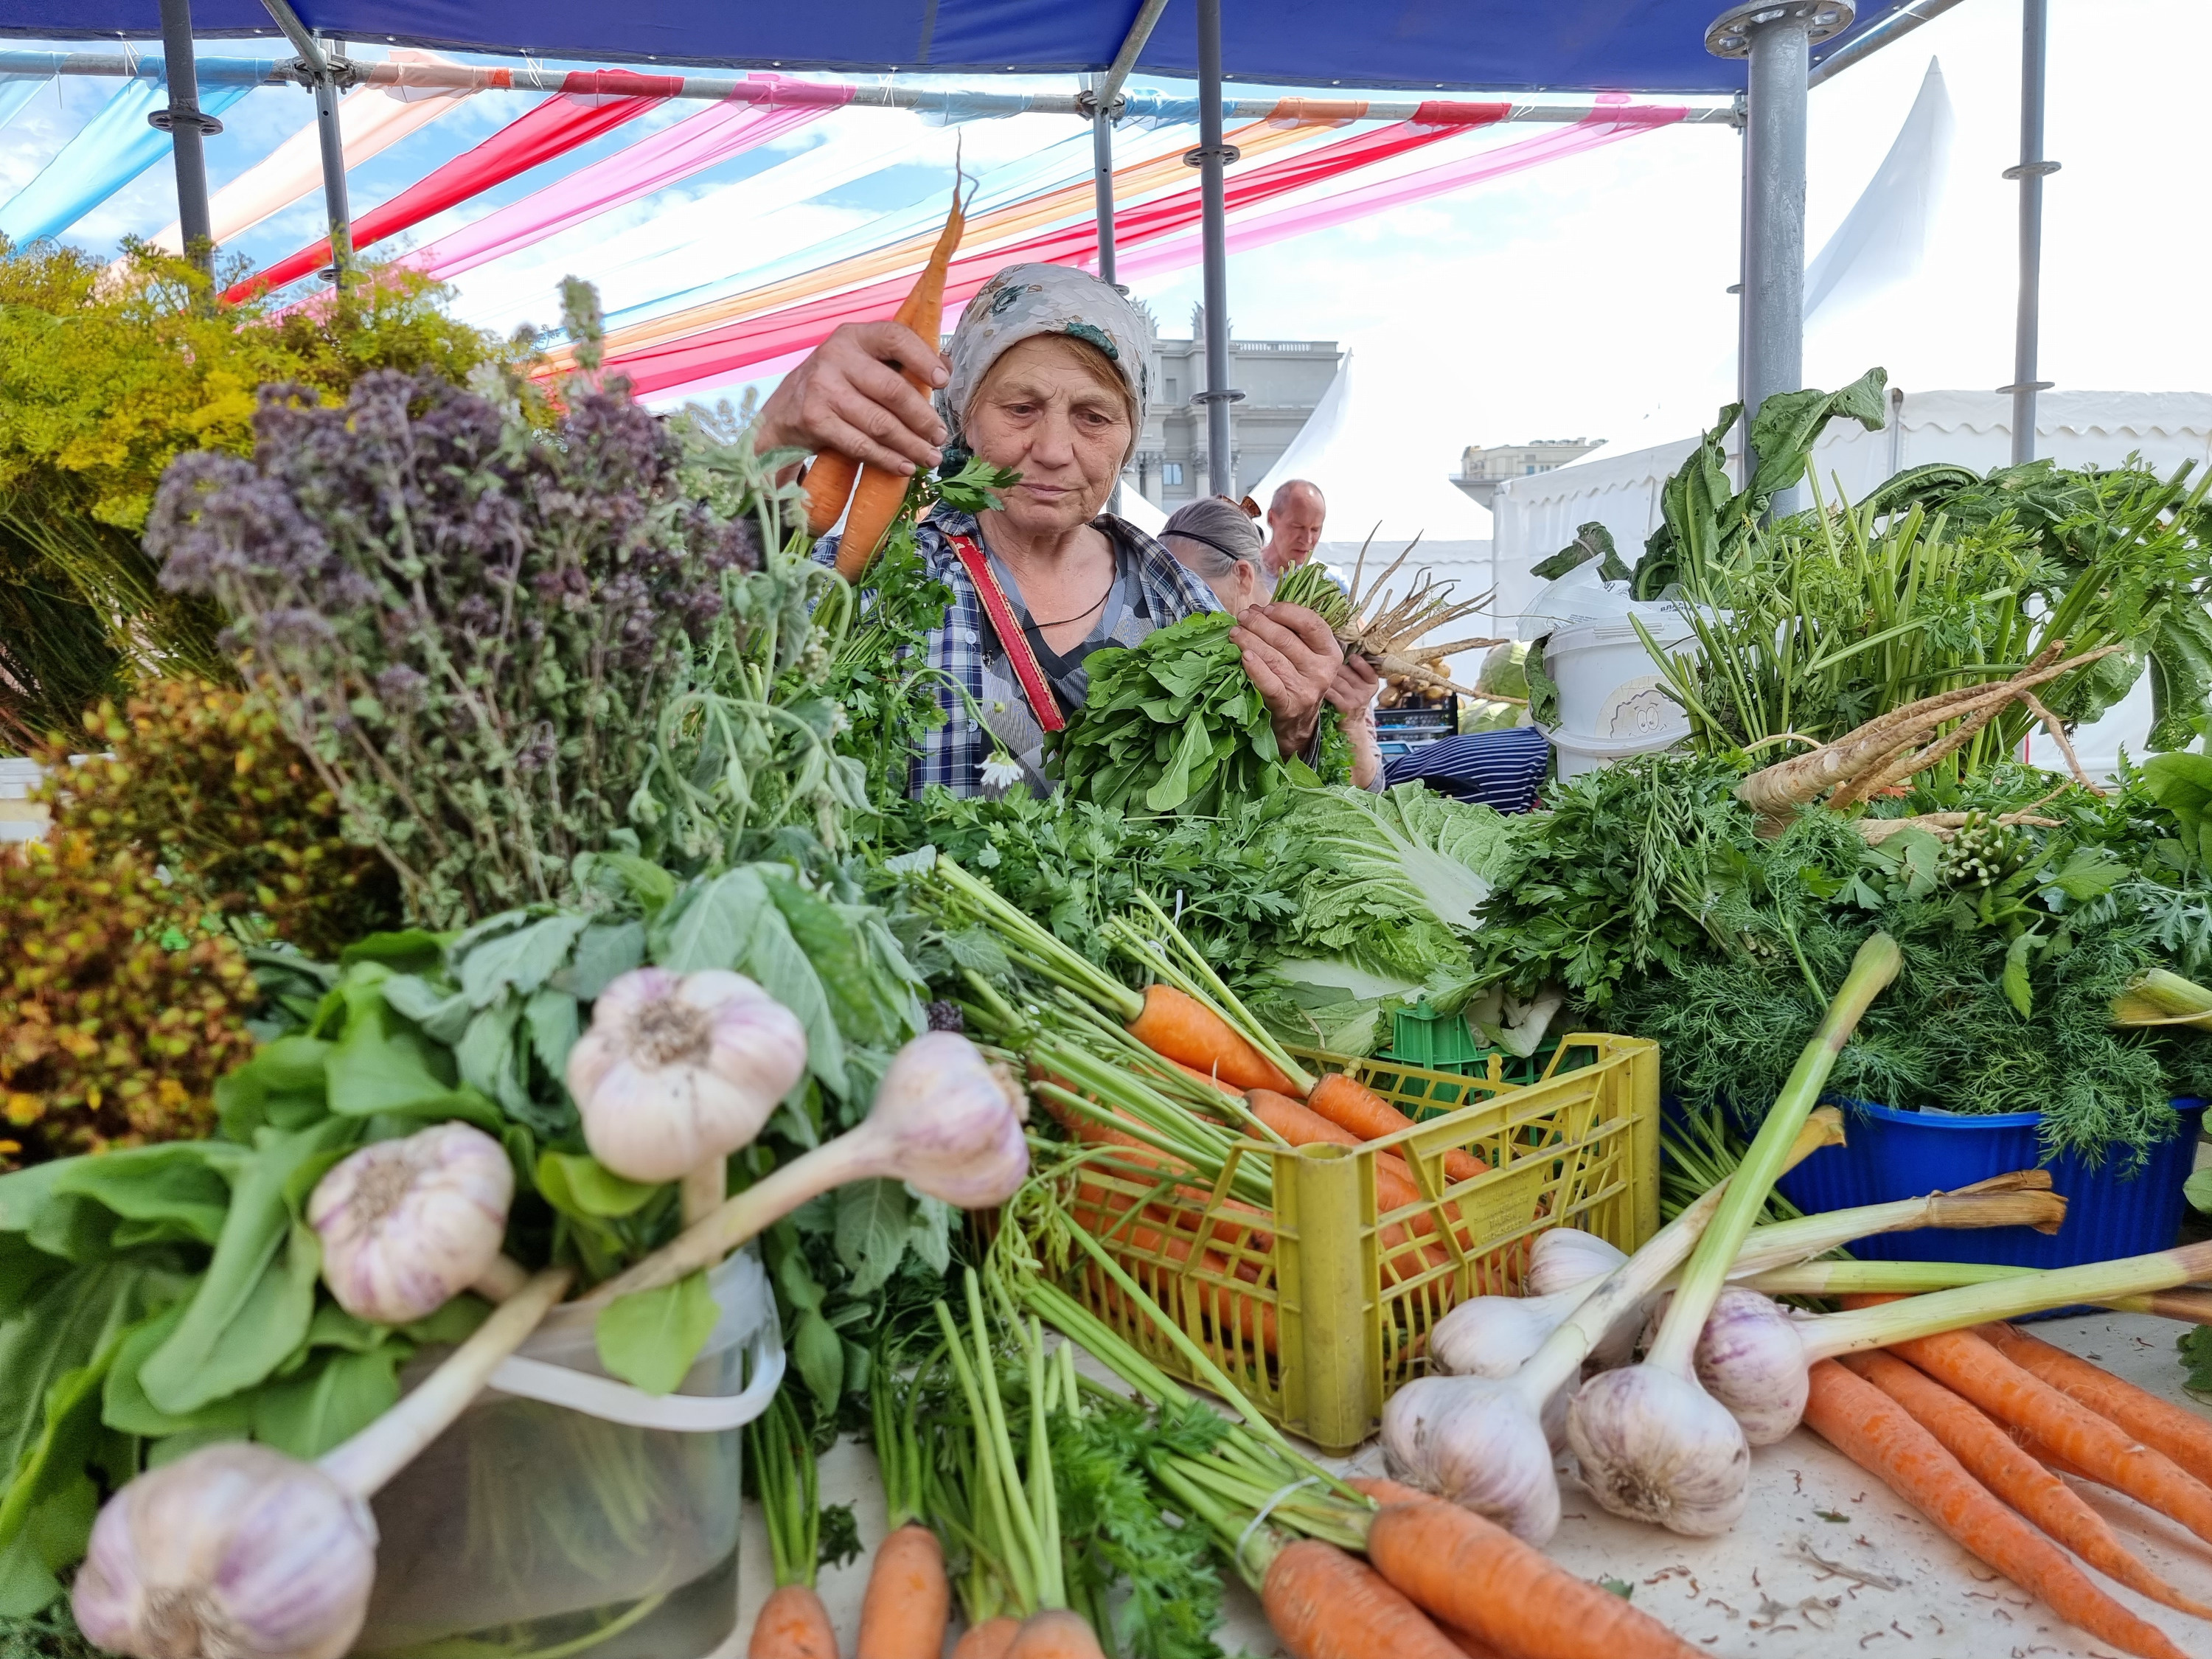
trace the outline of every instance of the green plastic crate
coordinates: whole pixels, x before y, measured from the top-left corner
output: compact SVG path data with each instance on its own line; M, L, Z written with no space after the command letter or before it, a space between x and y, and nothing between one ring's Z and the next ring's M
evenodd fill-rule
M1541 1079L1559 1045L1556 1039L1547 1041L1528 1057L1517 1056L1479 1043L1462 1015L1439 1013L1425 998L1412 1009L1393 1011L1393 1039L1389 1048L1373 1057L1377 1065L1394 1061L1407 1067L1482 1079L1491 1083L1522 1086ZM1420 1086L1409 1079L1414 1091Z

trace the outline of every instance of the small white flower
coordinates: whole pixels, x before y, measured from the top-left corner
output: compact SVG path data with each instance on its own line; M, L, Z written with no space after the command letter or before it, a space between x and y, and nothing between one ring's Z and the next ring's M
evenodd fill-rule
M1023 771L1020 764L1003 750L997 750L980 767L981 780L984 787L1001 789L1010 787L1022 780Z

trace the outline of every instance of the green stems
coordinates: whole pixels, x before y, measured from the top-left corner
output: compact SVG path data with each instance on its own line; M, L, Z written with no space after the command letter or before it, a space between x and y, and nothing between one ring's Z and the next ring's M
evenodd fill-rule
M1285 1073L1299 1097L1310 1093L1316 1082L1251 1014L1150 896L1139 893L1138 902L1151 915L1162 937L1188 969L1179 967L1158 945L1125 919L1116 919L1107 925L1108 936L1145 964L1158 977L1197 1000L1213 1006L1227 1023Z
M1104 1007L1127 1021L1135 1019L1143 1009L1143 998L1108 975L946 856L940 854L932 873L935 881L962 900L995 935L1020 964Z
M1030 1352L1032 1420L1029 1473L1026 1484L1014 1451L997 1376L997 1363L977 1276L971 1267L963 1275L973 1346L971 1352L945 1303L938 1302L934 1310L946 1341L947 1352L975 1427L975 1463L989 1519L998 1526L998 1555L1023 1614L1066 1605L1049 1447L1042 1414L1044 1397L1041 1343Z
M1913 1297L1908 1300L1819 1317L1804 1333L1808 1359L1886 1346L1903 1340L2078 1303L2100 1303L2189 1283L2212 1273L2212 1242L2162 1252L2015 1277Z
M1846 979L1799 1060L1729 1185L1728 1194L1692 1256L1646 1363L1686 1376L1698 1335L1772 1185L1812 1111L1840 1053L1875 997L1896 976L1901 960L1897 945L1887 933L1875 933L1860 946Z
M780 1389L763 1414L744 1430L747 1450L752 1460L776 1588L794 1585L814 1586L819 1549L819 1507L817 1465L806 1431L787 1394Z

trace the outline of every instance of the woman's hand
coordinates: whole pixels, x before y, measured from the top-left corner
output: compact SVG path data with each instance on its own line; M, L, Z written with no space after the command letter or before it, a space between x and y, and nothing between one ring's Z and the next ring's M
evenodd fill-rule
M1340 713L1342 728L1352 751L1352 782L1357 788L1374 788L1383 770L1373 709L1374 701L1380 684L1380 674L1364 658L1354 656L1342 665L1326 694L1326 701Z
M817 454L830 450L896 475L909 474L917 466L936 467L947 434L928 398L908 382L893 362L911 366L933 387L945 384L949 371L937 349L901 324L887 321L841 325L778 385L755 421L756 450L796 448Z
M1295 605L1272 603L1248 609L1229 637L1241 647L1245 671L1259 690L1271 717L1278 744L1285 755L1301 755L1312 741L1322 702L1346 665L1343 652L1326 622L1310 610Z

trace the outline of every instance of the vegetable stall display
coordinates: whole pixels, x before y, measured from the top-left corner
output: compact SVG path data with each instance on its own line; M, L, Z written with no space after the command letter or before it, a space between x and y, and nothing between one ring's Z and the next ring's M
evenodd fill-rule
M762 1659L836 1650L816 1571L858 1548L848 1516L821 1507L816 1456L862 1420L890 1508L856 1632L864 1659L959 1654L1212 1659L1232 1577L1299 1659L1376 1651L1559 1659L1710 1650L1550 1558L1569 1476L1615 1511L1713 1534L1769 1474L1750 1452L1806 1423L2057 1613L2129 1652L2179 1650L2089 1579L2083 1565L2187 1617L2211 1615L2048 1473L2048 1453L2212 1537L2212 1436L2104 1371L1993 1321L2081 1302L2190 1312L2203 1245L2058 1271L1837 1260L1854 1241L1917 1228L2065 1230L2079 1212L2034 1168L1908 1200L1791 1219L1771 1186L1851 1128L1822 1095L2043 1113L2045 1147L2130 1160L2206 1072L2212 952L2202 757L2158 756L2101 795L2006 758L2028 720L2086 719L2148 661L2166 742L2187 724L2204 495L2141 473L1908 474L1865 501L1762 522L1826 418L1879 413L1879 384L1768 400L1748 489L1693 457L1636 580L1714 608L1699 658L1662 665L1692 718L1693 748L1579 778L1518 819L1407 787L1349 789L1327 718L1313 769L1279 752L1221 617L1193 618L1100 664L1042 797L907 799L907 755L944 713L918 647L944 606L915 555L914 523L936 501L982 511L1006 477L979 466L898 478L820 460L799 489L728 409L651 416L599 368L595 297L566 291L573 374L535 392L512 349L452 329L423 288L258 335L181 309L162 274L108 325L239 368L201 446L140 457L118 526L145 521L147 679L55 667L40 685L52 837L0 860L0 917L25 944L0 990L0 1636L40 1654L331 1656L369 1646L634 1659L690 1639L653 1620L674 1586L397 1639L381 1627L371 1503L426 1481L463 1574L589 1577L609 1525L650 1553L684 1495L588 1419L485 1454L555 1471L526 1540L477 1518L483 1464L437 1461L485 1418L493 1370L558 1328L625 1401L701 1404L730 1268L751 1270L783 1333L787 1370L744 1436L779 1588L747 1639ZM1419 575L1418 547L1346 592L1310 566L1283 591L1399 683L1444 691L1438 636L1480 606ZM1286 1433L1323 1341L1361 1347L1351 1439L1377 1417L1392 1480L1348 1480ZM1373 1317L1321 1334L1325 1192L1347 1206ZM1711 1132L1673 1162L1663 1226L1655 1160L1661 1080ZM963 200L902 316L928 337ZM112 537L58 485L52 547ZM1391 1052L1416 1027L1473 1056L1439 1071ZM422 1567L427 1543L387 1528L387 1579ZM46 254L0 276L83 294ZM843 513L842 569L810 556ZM1776 1297L1884 1299L1816 1313Z

